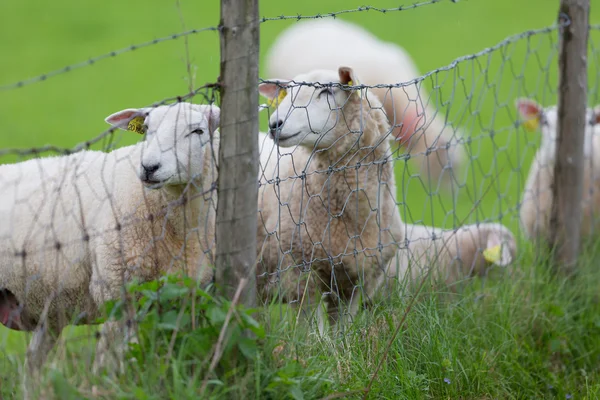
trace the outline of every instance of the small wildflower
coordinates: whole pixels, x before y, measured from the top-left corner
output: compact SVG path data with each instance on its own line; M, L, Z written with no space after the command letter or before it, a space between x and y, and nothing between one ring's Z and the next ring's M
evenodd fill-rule
M566 394L566 399L572 399L572 395L570 394Z
M550 384L546 387L550 390L552 390L554 388L553 385Z
M451 382L449 378L445 378L443 379L446 384L450 384Z

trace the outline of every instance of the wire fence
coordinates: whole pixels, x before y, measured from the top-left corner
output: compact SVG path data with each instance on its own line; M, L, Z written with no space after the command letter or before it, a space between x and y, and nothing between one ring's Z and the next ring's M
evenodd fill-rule
M269 103L260 107L259 117L268 121L268 130L258 134L259 158L256 255L257 296L261 305L290 304L294 313L317 321L321 332L327 323L347 329L362 302L372 303L400 293L427 275L453 287L474 276L508 268L508 275L544 251L534 239L548 234L551 202L552 171L556 154L557 111L558 83L559 34L569 21L515 35L477 53L461 57L447 65L421 75L402 47L385 44L356 26L336 19L337 15L369 11L387 14L442 2L433 0L389 9L369 6L309 16L262 17L260 24L289 19L301 20L272 49L266 65L270 75L259 80L259 92ZM143 286L168 274L181 273L198 278L203 287L213 281L218 198L234 188L218 186L218 171L228 150L220 147L220 94L224 82L215 80L185 94L107 116L112 128L69 149L52 145L27 149L0 149L0 179L1 323L13 329L34 332L24 365L25 353L6 354L0 358L31 386L51 349L71 374L82 363L95 366L78 384L94 382L93 374L109 363L112 344L136 335L150 309L165 286ZM595 233L596 194L594 161L600 112L589 108L586 121L583 234ZM0 86L0 92L17 90L132 51L204 32L223 30L220 26L185 31L101 55L39 76ZM588 105L600 104L600 25L589 26ZM93 324L106 317L102 304L109 301L111 315L126 314L126 323L107 320L97 338L97 327L58 339L68 325ZM219 355L221 339L206 346L206 360L192 362L209 376ZM184 322L171 310L157 317L173 337ZM142 134L139 144L120 147L118 134ZM137 281L145 302L123 290L124 283ZM357 36L357 41L336 42L336 34ZM201 326L201 318L192 317L189 327ZM174 356L170 338L167 357ZM219 320L225 330L230 317ZM143 312L128 305L137 301Z
M259 198L259 218L265 229L259 233L263 279L272 284L276 293L291 302L303 303L304 294L314 285L326 296L342 292L350 304L354 296L373 297L378 287L367 287L382 272L392 277L409 275L413 282L430 270L448 283L458 283L473 274L485 274L492 265L506 266L518 261L517 244L520 201L525 175L526 160L536 149L535 138L524 132L514 99L520 97L547 98L556 95L557 26L527 32L509 38L496 45L409 81L393 81L407 66L400 49L380 50L375 42L355 40L356 28L342 22L321 22L295 26L282 42L274 44L272 52L282 63L267 57L271 75L300 78L285 82L262 80L264 95L282 103L269 114L270 136L279 142L279 148L261 144L261 188ZM327 85L321 82L340 81L342 75L297 75L302 72L326 68L336 71L335 65L355 65L356 80ZM391 127L372 127L368 122L382 117L390 121ZM396 65L388 59L392 51L399 53ZM525 79L531 69L536 71L534 82ZM322 49L312 45L318 37L323 37ZM352 99L363 102L356 110L351 107ZM386 75L386 70L394 70L395 76ZM357 284L363 274L364 286Z

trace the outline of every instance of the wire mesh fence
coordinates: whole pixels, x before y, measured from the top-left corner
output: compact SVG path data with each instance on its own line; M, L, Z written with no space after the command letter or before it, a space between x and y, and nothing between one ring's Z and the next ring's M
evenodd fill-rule
M74 150L50 148L34 149L19 155L35 157L22 162L4 165L0 177L2 189L0 243L0 257L3 267L1 317L2 324L14 330L34 332L27 354L27 367L34 369L25 386L36 383L35 373L43 364L61 332L68 325L97 324L98 318L104 318L103 304L121 299L124 283L135 281L149 282L168 274L180 273L196 277L205 284L212 280L216 200L216 173L218 141L219 107L209 105L215 101L214 85L206 85L184 96L145 107L123 109L105 118L112 128ZM106 321L98 343L99 351L96 363L103 366L110 353L109 348L124 329L127 337L136 321L132 317L126 330L114 321ZM144 141L107 152L88 149L95 143L112 143L117 129L142 136ZM46 156L52 151L64 153L55 157Z
M505 266L511 272L541 248L528 240L548 216L549 178L539 178L532 198L532 169L549 171L553 161L550 134L555 131L556 111L539 111L557 103L557 64L560 25L524 32L425 74L418 73L405 52L341 22L329 25L338 14L371 11L387 14L441 2L436 0L393 9L368 7L312 16L263 17L261 23L290 19L314 19L297 24L298 43L275 48L268 66L270 76L260 80L259 91L270 103L259 115L269 126L259 137L257 287L261 304L285 303L310 320L316 312L321 329L326 321L347 328L346 317L356 317L361 304L389 297L397 284L416 284L427 274L451 285ZM218 82L139 109L127 109L106 118L114 127L70 149L52 145L30 149L0 149L0 217L1 323L13 329L35 332L26 357L39 369L51 348L58 347L51 360L63 362L66 371L110 358L109 346L135 334L163 295L167 302L176 283L185 283L190 307L212 315L208 305L196 299L196 285L164 276L175 272L200 277L203 285L212 281L214 258L218 162ZM211 27L186 31L116 51L33 78L0 86L0 91L16 90L133 50L220 28ZM589 109L586 151L585 220L593 234L595 207L595 135L600 113ZM599 104L600 26L590 26L589 105ZM159 311L156 320L166 328L168 358L172 357L177 330L202 326L202 316L184 322L175 310ZM108 322L100 335L97 327L58 339L60 332L70 324L96 324L106 311L101 305L109 300L108 312L128 315L122 326ZM221 339L202 345L203 360L186 360L209 375ZM343 45L319 29L350 29L358 38ZM24 351L1 357L13 370L24 374ZM122 146L122 135L135 135L131 131L144 135L138 145ZM123 282L137 281L139 293L132 295L123 289ZM84 385L93 380L93 369L76 383ZM143 349L147 339L138 339L138 349ZM218 316L219 326L232 317ZM161 286L147 283L162 278ZM323 299L326 307L314 307Z

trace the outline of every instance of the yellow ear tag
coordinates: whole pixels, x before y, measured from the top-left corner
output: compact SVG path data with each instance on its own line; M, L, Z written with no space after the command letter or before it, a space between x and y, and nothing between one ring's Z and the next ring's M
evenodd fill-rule
M540 118L536 117L523 122L523 127L524 125L525 129L531 132L531 131L535 131L538 129L539 123L539 119Z
M498 245L494 246L484 250L483 253L485 260L491 263L496 263L500 261L501 253L501 245Z
M352 80L349 80L347 84L349 86L354 86L354 84ZM358 92L359 90L360 89L355 89L354 91ZM361 84L357 81L356 84L357 85Z
M286 96L287 95L287 91L284 89L280 89L280 91L278 97L273 99L267 99L267 102L271 108L276 108Z
M144 123L144 117L140 116L139 116L130 120L127 127L127 130L138 133L139 134L143 134L145 133L143 125Z

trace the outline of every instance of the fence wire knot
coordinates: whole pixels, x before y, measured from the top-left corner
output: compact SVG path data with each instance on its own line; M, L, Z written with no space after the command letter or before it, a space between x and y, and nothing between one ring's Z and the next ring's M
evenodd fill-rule
M560 12L559 15L559 23L561 27L562 29L571 25L571 21L570 16L563 12Z

